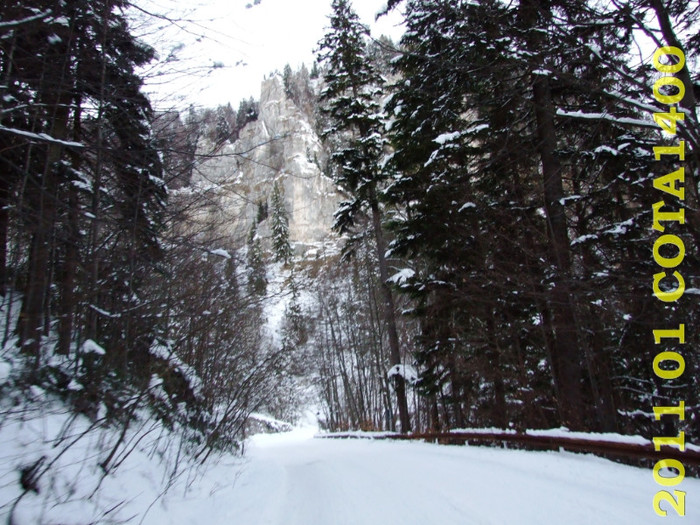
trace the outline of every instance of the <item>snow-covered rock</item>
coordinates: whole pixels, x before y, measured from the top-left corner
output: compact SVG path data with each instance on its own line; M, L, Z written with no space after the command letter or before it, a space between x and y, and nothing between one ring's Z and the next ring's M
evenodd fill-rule
M224 146L202 164L192 183L210 187L214 185L219 198L220 209L208 212L221 214L220 219L226 231L239 236L245 235L258 214L258 202L268 203L273 184L276 180L283 193L285 205L289 218L290 241L294 244L308 245L320 242L329 237L334 213L341 198L333 181L322 173L321 167L327 156L311 121L286 95L281 75L274 75L262 81L259 115L257 120L249 123L242 129L236 142ZM200 154L211 151L212 145L204 141L199 144ZM264 238L269 233L264 222L258 230Z

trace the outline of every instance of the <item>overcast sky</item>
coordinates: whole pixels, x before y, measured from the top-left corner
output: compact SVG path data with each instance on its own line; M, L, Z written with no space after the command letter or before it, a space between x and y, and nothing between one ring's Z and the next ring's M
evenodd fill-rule
M310 68L313 60L313 51L326 31L331 0L259 0L258 4L247 7L256 0L198 0L184 7L175 0L141 0L137 3L147 11L186 20L174 26L163 22L154 27L135 23L135 31L158 50L162 60L172 53L179 59L169 63L170 74L151 78L147 87L156 105L162 108L169 106L185 107L190 103L211 107L229 102L236 108L240 99L251 97L258 98L262 79L276 69L281 71L288 62L295 69L304 63ZM397 40L402 32L399 13L393 13L374 23L374 16L384 5L384 0L354 0L353 5L361 20L372 28L373 37L385 34Z

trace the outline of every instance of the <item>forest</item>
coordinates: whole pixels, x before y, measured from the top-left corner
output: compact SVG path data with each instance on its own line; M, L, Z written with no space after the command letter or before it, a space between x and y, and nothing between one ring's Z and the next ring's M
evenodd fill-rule
M404 302L411 360L390 359L391 364L410 363L417 369L414 426L423 429L473 427L522 428L562 426L572 429L647 434L653 433L652 406L677 406L682 392L688 413L683 425L689 434L697 431L695 366L691 325L696 314L697 234L692 218L697 206L696 94L699 88L692 56L697 55L697 6L684 2L628 2L605 7L578 2L521 2L517 6L494 2L408 2L405 9L406 29L388 75L370 56L363 30L346 2L334 2L333 29L321 46L327 86L320 97L332 121L328 131L346 142L333 153L339 179L353 196L337 212L337 230L358 232L363 223L373 238L382 309L396 315L395 298ZM671 345L655 336L652 329L686 328L681 364L655 361L659 343L672 352ZM676 49L667 66L638 59L640 32L662 49ZM683 284L657 281L656 273L680 264ZM402 430L412 427L401 406L402 374L394 374ZM659 72L672 70L675 76L657 91ZM392 349L392 320L385 314L388 345ZM664 430L675 435L674 422L669 419ZM391 279L385 267L401 268ZM364 398L358 378L357 397ZM665 373L682 366L681 374Z
M7 0L0 7L0 183L1 421L21 417L38 390L96 427L114 429L118 438L99 460L105 473L117 467L129 426L151 418L185 439L187 453L201 462L217 451L240 452L254 411L293 422L312 405L324 430L436 431L461 428L534 429L556 428L635 435L700 436L700 369L697 327L700 289L700 126L698 119L700 36L700 5L689 0L538 1L390 0L385 8L402 12L406 31L399 42L372 37L347 0L332 0L328 29L311 68L282 70L286 95L317 132L324 155L309 158L343 194L332 223L337 252L307 258L289 241L289 205L279 184L266 187L253 221L236 209L218 210L210 189L196 182L205 162L236 142L260 116L258 100L213 108L154 108L143 90L143 67L162 58L132 30L130 0ZM49 466L42 461L19 469L23 491L32 491ZM281 319L271 335L264 320L276 307ZM245 221L245 234L232 234L227 223ZM684 405L682 418L656 409Z

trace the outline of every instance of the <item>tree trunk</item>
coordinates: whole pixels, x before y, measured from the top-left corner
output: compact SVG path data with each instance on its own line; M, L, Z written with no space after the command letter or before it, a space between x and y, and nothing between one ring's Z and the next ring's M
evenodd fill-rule
M364 258L363 263L365 267L367 279L365 279L366 284L367 304L369 308L370 330L372 343L370 350L372 357L372 363L373 371L379 382L378 387L382 402L380 418L382 419L381 428L384 430L394 430L394 424L392 415L393 411L391 392L391 385L383 369L384 355L382 341L381 321L380 317L381 305L378 304L376 296L376 289L371 278L373 268L373 264L370 260L369 253Z
M385 254L386 250L381 221L381 214L375 188L373 184L370 189L370 206L372 215L373 231L376 245L380 278L380 289L384 305L384 316L388 331L390 355L390 362L392 366L401 365L401 356L396 325L395 308L392 292L388 283L389 276ZM405 382L404 377L398 374L394 378L394 385L397 397L397 403L399 410L399 417L401 428L401 432L406 433L411 431L410 419L407 402Z
M561 165L555 153L557 144L552 99L548 77L541 75L533 75L532 90L536 127L537 149L540 157L543 179L544 205L547 217L551 254L556 270L550 304L551 308L554 333L553 350L556 356L554 372L558 377L558 404L562 424L573 429L584 429L584 414L585 408L582 384L583 376L575 315L568 282L571 264L567 226L562 200L564 196ZM526 0L521 3L521 13L526 29L534 29L537 24L539 4L536 0ZM531 51L538 52L544 43L540 32L530 31L526 42Z
M61 276L61 300L58 307L58 341L56 352L62 355L68 355L70 350L70 344L73 338L73 331L76 301L75 285L79 256L79 243L80 239L79 226L79 202L77 190L74 184L69 184L68 189L67 218L67 224L64 241L65 247L63 266ZM73 138L76 142L80 140L81 120L82 116L79 98L76 102L76 109L73 119ZM73 155L72 166L77 172L80 168L81 156Z
M8 167L6 166L2 177L0 177L0 296L4 297L6 292L6 287L9 282L7 268L7 248L9 225L9 201L12 182L16 175L11 176ZM13 36L9 47L9 51L3 62L2 77L2 83L9 87L11 82L12 68L14 52L16 47L16 36ZM2 114L0 112L0 123L3 123ZM0 147L0 151L4 151L4 148Z
M496 313L494 310L487 318L488 331L490 340L488 342L484 352L490 366L494 392L493 398L491 419L494 426L505 429L509 420L506 399L504 376L502 366L501 356L502 352L498 339L498 333L496 330Z
M57 164L61 157L63 148L60 144L50 143L47 147L44 169L39 181L37 204L32 212L36 215L29 219L34 223L30 246L27 281L25 289L25 295L18 322L18 333L23 351L35 357L37 368L44 325L44 318L48 313L48 305L46 301L50 284L47 267L51 262L51 247L52 233L55 226L58 181ZM70 99L62 95L57 102L51 129L51 137L61 140L66 140Z
M7 248L9 224L9 210L10 182L6 176L0 177L0 296L4 298L8 282L7 265Z
M68 356L72 339L76 301L75 282L78 263L78 247L79 233L78 216L79 212L77 191L72 184L69 189L68 206L68 213L67 242L65 248L63 268L61 279L61 299L58 309L59 324L58 329L58 341L56 353Z

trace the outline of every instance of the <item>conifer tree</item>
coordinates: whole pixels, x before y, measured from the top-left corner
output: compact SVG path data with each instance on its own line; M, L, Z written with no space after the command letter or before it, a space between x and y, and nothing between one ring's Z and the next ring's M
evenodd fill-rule
M380 114L378 99L382 93L383 79L367 58L367 28L363 26L347 0L333 0L332 5L333 12L330 18L330 30L320 43L319 61L325 62L327 67L324 77L326 84L321 97L331 121L331 127L325 131L326 135L342 136L343 142L338 151L333 152L333 160L337 167L336 180L348 194L350 200L342 203L335 216L334 228L341 233L351 231L361 215L368 212L371 222L371 231L375 242L383 299L384 318L388 331L391 365L401 364L401 355L396 325L394 300L388 282L389 277L386 256L386 243L379 194L384 185L386 176L382 168L385 144L383 119ZM406 397L404 377L395 375L395 383L401 428L403 432L410 431L410 421Z
M289 234L288 215L286 210L283 196L282 196L279 184L275 181L272 191L271 198L271 220L272 242L273 251L277 262L282 262L286 265L289 263L292 253L291 247L289 241Z
M661 168L640 152L651 151L654 139L640 114L646 106L639 89L653 85L644 69L631 70L627 58L631 44L631 11L585 2L521 2L516 5L490 0L475 2L442 2L411 0L406 3L407 30L402 41L404 52L395 63L400 78L387 108L392 118L393 166L398 173L385 195L399 211L391 219L396 238L391 252L411 259L417 273L401 287L417 300L424 335L418 359L423 367L423 388L448 397L456 421L466 407L473 414L481 413L478 405L503 407L507 397L540 406L556 403L559 421L528 411L542 423L609 430L618 429L620 406L629 403L631 387L650 380L648 370L629 378L619 365L641 362L634 350L651 298L631 272L612 276L609 268L635 268L634 275L653 273L643 247L649 245L648 216L652 204L641 182ZM477 373L488 387L479 392L469 376ZM631 383L616 387L612 380L616 375ZM517 416L513 408L505 406L508 421ZM500 374L489 363L499 363Z
M308 337L306 324L303 311L299 299L299 290L298 277L293 271L290 277L289 284L291 295L289 302L285 308L285 312L282 331L283 341L283 347L289 350L293 350L306 343Z
M319 78L320 74L317 61L315 60L314 60L311 71L310 72L310 79L315 79Z
M257 231L257 224L254 220L250 230L247 241L247 255L248 277L248 290L250 294L264 297L267 290L267 279L264 258L261 241Z
M286 95L291 98L292 96L292 89L293 73L290 65L287 63L283 70L283 81Z
M55 350L66 355L77 334L91 338L118 336L113 355L122 368L134 370L132 359L140 360L154 327L149 322L131 322L145 317L132 300L158 256L158 233L165 194L161 164L151 134L152 112L147 98L140 92L142 81L135 71L155 57L153 50L134 39L123 12L128 3L118 0L97 2L33 2L27 5L12 2L0 8L1 19L28 19L15 28L1 28L0 68L3 72L2 101L3 128L0 133L3 152L11 145L9 156L2 157L11 184L22 205L17 211L28 245L23 304L17 331L24 352L38 357L43 338L49 334L51 316L59 316L59 342ZM126 289L106 293L112 282ZM98 310L115 312L111 318L98 315ZM1 216L0 227L4 232L7 224ZM85 261L85 272L78 272L81 261ZM88 310L77 312L80 303Z
M233 130L230 122L232 110L230 106L219 106L216 111L215 135L217 143L222 144L229 140L231 138Z

